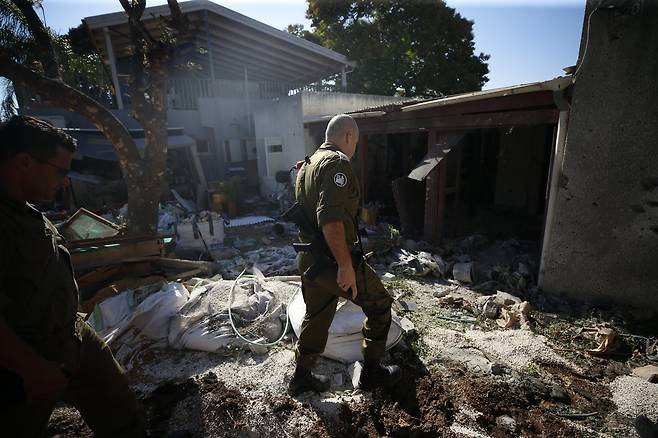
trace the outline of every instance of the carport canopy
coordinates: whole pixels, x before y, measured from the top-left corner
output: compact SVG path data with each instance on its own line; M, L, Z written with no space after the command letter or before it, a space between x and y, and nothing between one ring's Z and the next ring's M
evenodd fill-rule
M186 16L192 28L193 40L179 42L180 51L186 58L206 67L207 78L216 79L243 80L247 74L250 81L279 82L306 85L342 72L348 67L354 65L343 55L265 24L207 0L196 0L180 3L181 10ZM103 58L111 63L116 59L127 58L130 54L131 41L126 13L120 12L87 17L82 20L88 28L92 41ZM162 19L171 15L167 5L145 8L143 22L148 30L157 38L163 31Z

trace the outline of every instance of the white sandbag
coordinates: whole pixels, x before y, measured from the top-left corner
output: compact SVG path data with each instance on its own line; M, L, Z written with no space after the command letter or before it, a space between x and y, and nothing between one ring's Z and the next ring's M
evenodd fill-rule
M228 320L225 299L233 281L223 280L217 282L197 285L192 291L189 301L170 319L169 336L169 347L180 349L184 348L203 351L215 352L228 347L234 343L236 338Z
M361 344L363 337L361 331L362 325L366 317L360 307L350 301L343 301L339 305L330 328L327 344L322 355L326 357L346 363L351 363L357 361L363 361L363 355L361 349ZM289 310L289 316L292 327L298 337L305 314L305 305L300 288L291 302ZM386 346L387 350L396 345L402 337L403 332L397 315L393 312L391 326L387 337Z
M89 321L92 326L103 340L108 343L120 336L127 329L132 326L136 328L138 332L156 341L167 338L170 318L188 301L189 294L183 285L179 283L167 283L157 292L150 295L137 305L133 290L128 290L97 305Z
M154 340L160 340L168 337L170 318L183 307L189 298L189 292L181 283L166 283L160 291L146 298L135 310L133 314L132 325L142 332L142 334Z

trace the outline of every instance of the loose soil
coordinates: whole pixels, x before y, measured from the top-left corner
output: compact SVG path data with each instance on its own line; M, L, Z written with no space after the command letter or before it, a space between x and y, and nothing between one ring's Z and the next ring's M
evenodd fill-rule
M319 371L334 377L342 375L346 383L334 385L330 393L289 398L284 391L293 369L294 358L291 340L261 356L238 350L224 356L199 352L152 349L144 351L128 376L140 395L148 416L149 434L155 437L350 437L591 437L635 437L631 424L634 417L621 411L612 400L615 395L610 389L622 392L631 367L637 364L631 360L617 361L589 357L581 352L595 344L580 336L576 328L592 322L560 319L537 312L535 334L518 331L499 331L491 321L478 317L476 323L468 324L443 318L476 317L467 311L438 305L433 293L447 289L468 298L476 292L453 285L400 279L392 286L419 307L415 312L405 313L416 325L416 334L391 351L386 360L403 367L403 381L394 388L370 394L351 389L345 365L326 360L320 360ZM92 437L92 433L72 407L60 406L53 412L47 433L49 437ZM485 364L498 360L505 365L504 372L493 375L487 367L466 366L464 358ZM628 411L636 415L635 408L650 409L640 403L629 403Z

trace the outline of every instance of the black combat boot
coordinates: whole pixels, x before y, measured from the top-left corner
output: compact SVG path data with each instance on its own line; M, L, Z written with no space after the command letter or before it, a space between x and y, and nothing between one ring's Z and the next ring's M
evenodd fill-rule
M313 373L308 369L297 366L288 387L288 395L295 396L308 391L313 391L318 393L327 391L330 387L331 383L328 377L323 375Z
M392 387L401 379L402 375L401 369L395 365L384 366L377 362L365 362L365 363L360 376L359 388L367 391L371 391L377 388L384 387Z

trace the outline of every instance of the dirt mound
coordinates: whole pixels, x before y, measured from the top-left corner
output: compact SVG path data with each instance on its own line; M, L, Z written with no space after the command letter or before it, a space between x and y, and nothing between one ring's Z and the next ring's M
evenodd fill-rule
M67 438L71 437L82 438L89 438L93 437L93 433L81 418L79 413L75 408L69 407L59 407L61 408L56 408L50 418L46 433L46 437L61 438Z
M152 436L165 436L171 433L185 434L192 436L232 437L241 435L241 431L248 435L246 424L243 417L244 408L249 402L239 391L227 388L225 384L217 379L216 374L209 373L197 378L191 378L181 382L170 381L161 385L148 396L144 401L148 413L149 423L149 430Z
M381 436L410 437L433 437L438 436L449 437L455 435L449 430L454 418L455 408L449 390L443 381L432 376L422 378L417 381L409 380L402 382L395 391L385 392L377 392L373 394L373 400L354 406L343 405L340 419L343 423L342 436L360 436L377 437Z

